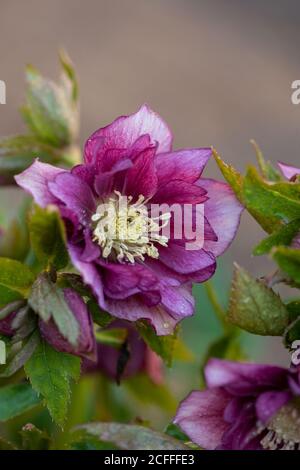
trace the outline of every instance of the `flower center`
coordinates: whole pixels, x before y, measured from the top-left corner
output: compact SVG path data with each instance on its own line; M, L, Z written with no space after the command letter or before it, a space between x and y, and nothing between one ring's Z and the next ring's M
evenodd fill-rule
M267 450L300 450L300 404L299 399L294 399L285 405L275 414L267 425L268 426L259 425L256 434L259 435L262 431L266 431L266 433L262 439L261 442L262 447Z
M170 218L170 213L165 213L157 217L150 218L148 210L146 206L147 201L144 196L140 195L137 201L133 203L131 196L123 196L117 190L112 195L98 205L96 213L91 218L94 227L93 234L93 241L96 241L102 249L102 257L107 258L110 256L120 262L129 262L134 264L136 259L144 261L146 255L155 258L159 258L159 252L155 244L167 247L168 241L168 237L161 234L162 228L166 226Z

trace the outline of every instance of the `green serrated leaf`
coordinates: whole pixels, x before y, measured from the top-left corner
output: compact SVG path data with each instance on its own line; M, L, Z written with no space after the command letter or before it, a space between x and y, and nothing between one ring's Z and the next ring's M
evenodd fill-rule
M273 250L272 254L273 258L277 263L283 272L284 272L294 281L298 284L300 284L300 250L295 248L282 247L278 247Z
M133 425L114 423L92 423L79 426L74 430L85 431L87 436L97 437L102 442L108 442L116 445L118 449L125 450L185 450L189 449L186 445L170 436L139 425Z
M144 340L152 350L158 354L164 361L168 368L172 365L174 351L178 335L178 329L176 329L173 335L161 336L157 336L153 328L145 321L141 320L136 323L137 328L140 334Z
M289 315L285 306L278 295L263 282L254 278L242 268L236 265L233 278L230 299L228 317L229 321L235 325L251 333L262 335L278 336L282 335L289 322Z
M9 354L8 360L6 365L0 366L0 378L5 378L10 377L16 373L30 358L33 354L39 343L39 336L37 332L34 332L29 338L24 341L20 349L13 353L12 358Z
M47 323L52 317L60 332L72 345L76 346L79 335L79 325L77 320L70 308L66 300L65 301L64 291L52 282L48 273L42 273L37 279L33 285L28 302L34 311Z
M275 247L281 245L286 246L290 245L294 238L300 230L300 219L297 219L287 224L282 226L281 226L273 233L268 237L260 242L255 248L253 252L254 255L263 255L268 253Z
M19 293L26 297L34 280L34 275L28 266L25 265L18 261L7 258L2 257L0 260L0 285L11 290ZM0 303L1 305L1 298Z
M53 267L57 270L62 269L68 264L68 253L65 244L66 238L64 225L58 212L54 206L49 206L45 209L36 206L34 211L31 215L29 222L30 237L32 246L37 258L44 268L48 268Z
M254 148L259 166L262 175L266 180L275 182L281 180L281 176L279 171L275 169L270 161L266 161L261 150L255 141L253 139L250 141Z
M262 179L254 167L249 167L249 168L245 177L243 188L243 193L247 207L248 208L253 210L260 214L260 216L270 220L275 229L276 221L287 223L300 217L300 194L291 183L267 183Z
M48 409L54 421L63 428L66 419L71 393L71 380L78 380L80 372L80 359L74 356L56 351L48 344L45 341L41 340L39 345L25 366L25 371L33 387L45 400Z
M243 198L242 188L243 184L243 176L232 166L225 163L218 154L214 148L213 152L215 160L225 179L229 184L235 193L237 197L242 204L244 203Z
M26 383L16 384L5 386L0 389L0 422L4 422L16 417L30 410L39 404L40 400L35 392L30 385Z

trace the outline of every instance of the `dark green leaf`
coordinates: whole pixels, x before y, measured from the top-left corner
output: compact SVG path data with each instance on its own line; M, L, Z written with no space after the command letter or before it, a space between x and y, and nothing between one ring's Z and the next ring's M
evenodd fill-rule
M298 284L300 284L300 251L299 249L284 247L279 247L274 249L273 254L273 258L277 263L281 269L283 271L294 281Z
M54 421L62 427L66 419L68 407L71 395L71 380L78 380L80 372L80 359L74 356L56 351L48 344L45 341L41 340L39 345L25 366L25 371L30 380L32 386L44 399L51 415Z
M64 291L52 282L48 273L43 273L38 278L33 285L28 301L33 310L47 323L52 317L61 334L72 344L76 346L79 335L79 325L75 316L69 307L65 299Z
M252 277L243 269L236 265L232 284L229 308L228 317L229 321L252 334L278 336L282 335L289 322L289 315L285 306L278 295L271 289L266 286L264 282L257 280Z
M286 246L290 245L292 241L296 235L300 230L300 219L297 219L287 224L282 226L281 226L273 233L268 237L260 242L254 250L254 255L263 255L268 253L275 247L282 245Z
M57 210L53 205L45 209L39 208L37 205L30 218L29 225L31 243L38 260L41 262L43 267L48 267L52 266L57 270L64 268L68 263L68 255L65 244L66 237L63 223Z
M279 171L274 168L270 161L266 161L264 157L262 152L255 141L253 140L250 141L254 148L261 173L262 175L266 180L275 182L281 180L281 176Z
M142 320L136 323L138 331L144 340L152 350L158 354L164 361L168 367L171 367L173 359L173 356L178 334L177 328L173 335L163 336L157 336L153 328L147 322Z
M0 258L0 285L6 288L10 289L19 293L25 296L27 295L34 280L34 275L29 267L15 260L10 259L6 258ZM1 305L1 298L0 303Z
M10 385L0 388L0 421L4 422L22 414L27 411L38 405L41 402L36 393L29 384L25 383L21 384L16 384Z

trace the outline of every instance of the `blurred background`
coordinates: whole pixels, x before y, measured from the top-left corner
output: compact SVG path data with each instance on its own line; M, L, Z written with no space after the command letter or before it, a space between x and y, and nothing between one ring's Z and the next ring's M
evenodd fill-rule
M18 109L24 98L24 66L29 62L38 67L44 75L56 78L58 72L57 49L64 46L74 61L80 80L81 108L81 144L96 128L106 125L119 115L132 113L145 101L168 122L174 133L176 148L215 145L225 161L244 171L247 163L256 159L249 141L253 137L261 147L266 157L274 162L281 160L299 166L300 122L300 106L291 104L291 83L300 77L300 65L298 47L300 40L299 18L300 4L298 0L113 0L25 0L0 0L0 78L7 84L7 105L0 105L0 135L8 135L21 132L23 128ZM251 249L264 236L258 225L245 214L237 237L220 267L214 282L221 299L225 304L232 271L232 263L236 260L257 276L270 272L273 266L264 258L252 258ZM209 342L218 335L218 328L202 287L196 289L198 304L196 317L184 323L184 334L196 356L200 357ZM252 359L288 364L288 358L279 341L256 338L248 336L244 340ZM178 391L179 398L193 386L197 386L199 362L195 361L192 366L179 366L183 379ZM13 190L0 190L1 212L6 208L9 218L22 195ZM205 175L221 177L212 161ZM176 368L169 372L171 384L179 376Z

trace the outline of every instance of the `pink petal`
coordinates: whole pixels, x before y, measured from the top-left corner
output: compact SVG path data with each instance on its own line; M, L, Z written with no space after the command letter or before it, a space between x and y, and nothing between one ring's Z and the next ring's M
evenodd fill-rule
M57 201L56 197L52 195L48 188L48 183L55 180L58 175L63 173L68 174L66 171L61 169L45 163L41 163L39 160L35 160L33 164L23 172L15 177L17 184L26 191L30 193L33 197L35 201L39 206L44 207L50 204L55 204Z
M228 394L220 389L211 389L211 390L191 392L187 398L181 402L174 421L186 433L190 439L201 447L208 450L213 450L220 445L223 435L229 426L223 419L224 411L231 398Z
M157 174L154 161L154 157L156 150L154 147L150 147L145 150L135 159L133 167L127 171L125 185L125 191L128 196L132 196L136 200L141 194L146 198L152 197L155 193L157 189L157 185L158 181Z
M289 180L291 180L300 173L300 168L295 167L290 165L286 165L286 164L282 162L278 162L278 166L279 166L281 173L282 171L283 176Z
M159 181L159 185L161 186L172 180L180 180L191 183L196 182L200 177L212 153L211 148L197 148L195 149L185 149L179 150L169 153L165 153L157 155L155 160Z
M207 192L208 199L204 204L204 213L218 238L218 241L206 241L204 245L204 249L211 252L216 256L220 256L229 247L235 236L238 228L243 207L236 198L231 188L225 183L209 179L200 179L198 183L200 187L204 188Z

